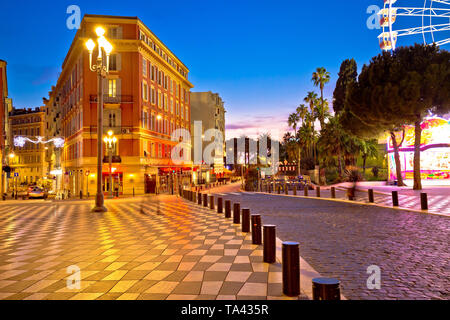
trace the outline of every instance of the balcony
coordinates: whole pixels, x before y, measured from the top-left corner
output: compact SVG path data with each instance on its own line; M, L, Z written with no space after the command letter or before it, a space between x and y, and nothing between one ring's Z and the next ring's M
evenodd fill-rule
M122 163L121 157L118 155L113 155L112 158L112 163ZM107 154L103 159L103 163L109 163L109 157Z
M113 104L128 103L132 103L133 101L133 96L131 95L117 95L114 97L109 96L109 95L106 94L103 96L104 104ZM90 95L90 102L93 103L97 103L98 96L96 95Z

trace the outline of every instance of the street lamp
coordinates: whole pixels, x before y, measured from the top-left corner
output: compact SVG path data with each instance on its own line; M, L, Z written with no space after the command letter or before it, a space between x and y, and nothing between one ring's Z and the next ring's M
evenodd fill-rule
M113 198L112 181L112 152L114 144L117 142L117 138L113 135L113 131L110 130L104 138L104 141L108 149L109 161L109 184L110 194L110 198Z
M89 52L89 58L90 70L97 73L98 81L97 117L97 191L95 205L92 211L95 212L106 212L107 210L104 204L104 198L102 188L102 159L103 154L101 137L103 130L103 78L106 78L109 72L109 59L113 46L104 38L105 30L101 27L97 27L95 31L97 35L98 53L96 63L93 63L92 58L93 52L96 44L91 38L86 42L86 46Z

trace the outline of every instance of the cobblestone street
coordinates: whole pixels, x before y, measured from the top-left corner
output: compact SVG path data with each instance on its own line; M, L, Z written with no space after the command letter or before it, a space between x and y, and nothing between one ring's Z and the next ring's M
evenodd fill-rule
M213 191L226 199L242 203L241 208L250 208L252 214L262 214L263 223L277 225L277 236L284 241L300 241L300 255L323 276L335 277L342 281L343 294L350 299L450 299L450 221L448 217L341 202L335 202L310 198L307 199L254 193L243 193L225 187ZM369 276L366 268L374 264L381 268L381 290L367 290L366 282Z

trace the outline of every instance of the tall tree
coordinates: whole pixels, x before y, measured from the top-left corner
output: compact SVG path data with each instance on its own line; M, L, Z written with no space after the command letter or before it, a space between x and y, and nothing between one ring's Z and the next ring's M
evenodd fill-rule
M298 162L298 174L300 175L301 155L301 148L300 143L297 138L297 125L300 120L300 116L298 112L298 110L296 110L296 112L289 115L288 121L288 125L292 127L294 131L295 142L297 146L296 151L297 156L295 157Z
M309 128L310 133L311 131L311 152L313 156L314 160L314 164L316 164L316 160L315 143L314 139L315 135L315 127L314 123L316 119L315 117L316 111L316 106L318 103L318 97L316 93L311 91L310 91L304 99L304 102L308 104L310 108L310 113L305 116L305 117L309 121L307 121Z
M398 48L393 54L394 58L402 70L401 75L398 80L399 94L401 100L404 107L402 109L404 115L415 128L414 161L414 183L413 190L422 190L420 167L420 153L422 129L421 125L425 117L431 112L441 113L450 110L450 52L441 50L437 46L415 45L415 46Z
M350 83L348 89L345 102L345 107L342 113L341 121L343 128L353 134L363 138L372 138L384 132L388 132L392 139L396 169L397 181L399 186L404 186L401 170L399 151L402 142L398 143L395 132L399 131L408 122L402 114L403 105L399 98L399 89L397 85L397 80L402 70L391 54L385 52L371 59L370 64L363 67L356 83Z
M321 97L320 104L322 108L322 111L319 116L319 120L321 125L321 128L323 128L325 123L325 112L324 97L323 92L325 84L327 84L330 80L330 74L324 67L320 67L316 69L316 70L312 75L312 80L315 86L319 87L321 92Z
M336 85L333 95L333 108L336 114L340 113L344 108L345 100L348 87L350 83L356 83L358 74L357 71L357 65L356 61L352 58L353 59L347 59L342 62L338 75L338 79Z

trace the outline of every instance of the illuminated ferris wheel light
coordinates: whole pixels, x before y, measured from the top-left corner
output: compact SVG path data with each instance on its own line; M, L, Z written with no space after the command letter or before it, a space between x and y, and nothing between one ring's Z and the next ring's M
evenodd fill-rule
M378 36L381 49L387 51L391 50L394 51L397 45L399 38L416 35L422 35L424 44L434 44L441 46L450 43L450 0L384 0L384 7L377 13L380 17L380 25L384 31ZM412 22L411 16L421 18L421 25L402 29L395 28L400 20L404 23ZM394 7L393 4L402 5L413 5L410 7Z

